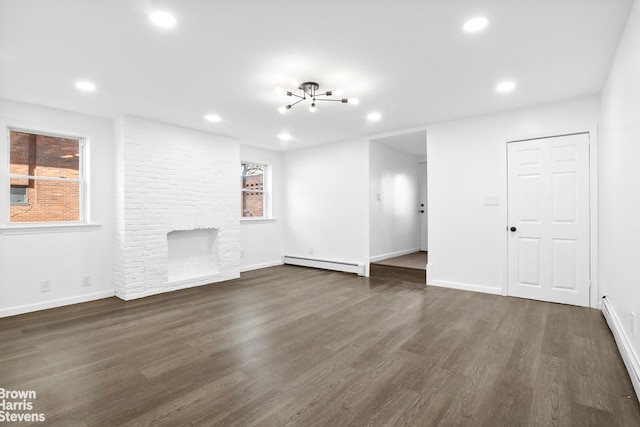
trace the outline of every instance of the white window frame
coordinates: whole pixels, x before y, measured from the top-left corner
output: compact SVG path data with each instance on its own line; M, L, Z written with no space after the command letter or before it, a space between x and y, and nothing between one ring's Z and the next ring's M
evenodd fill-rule
M4 158L0 175L0 199L4 201L3 207L0 211L0 231L4 234L11 234L11 231L62 231L66 229L78 228L78 229L94 227L90 225L89 204L89 176L87 168L90 137L81 133L71 131L54 129L45 126L28 123L0 122L0 148ZM79 182L79 221L71 221L24 222L18 223L10 221L10 178L29 178L29 176L15 175L10 175L10 131L16 131L54 137L75 139L79 140L79 179L48 177L36 177L31 179L45 180L68 181Z
M253 221L268 220L272 219L271 200L271 165L261 161L241 160L240 164L254 164L264 166L263 183L263 190L253 190L241 188L241 194L247 192L262 192L263 196L263 216L255 217L246 217L242 215L242 210L240 213L240 217L241 221ZM241 208L242 206L242 199L241 201Z

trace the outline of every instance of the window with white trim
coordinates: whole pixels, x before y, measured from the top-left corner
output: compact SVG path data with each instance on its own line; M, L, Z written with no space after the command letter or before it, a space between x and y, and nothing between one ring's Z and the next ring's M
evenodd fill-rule
M8 180L10 200L8 218L9 224L30 223L79 223L84 221L83 206L83 190L84 186L83 159L84 139L79 137L41 133L25 129L16 129L8 128L9 161Z
M269 218L268 187L268 173L269 169L268 165L248 162L241 162L241 217L246 218Z

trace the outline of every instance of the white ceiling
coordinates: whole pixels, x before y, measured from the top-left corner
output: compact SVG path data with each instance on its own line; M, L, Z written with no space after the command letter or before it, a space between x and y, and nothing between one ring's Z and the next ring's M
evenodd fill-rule
M285 150L327 142L379 135L452 119L573 98L600 92L633 0L316 0L117 0L103 1L67 0L1 0L0 5L0 97L108 117L127 114L230 136L246 144ZM299 105L283 116L276 111L291 99L273 92L276 87L291 89L290 80L319 82L322 89L344 89L346 97L358 97L361 104L321 103L316 114ZM178 20L177 26L168 30L154 26L147 16L154 8L170 11ZM481 33L469 34L462 32L463 22L480 14L489 18L489 26ZM495 85L503 79L515 79L518 88L510 94L496 94ZM98 87L94 93L80 93L74 86L76 80L92 80ZM206 113L216 113L224 119L217 124L202 119ZM379 122L370 122L364 117L373 110L383 114ZM276 135L288 131L295 139L282 143Z

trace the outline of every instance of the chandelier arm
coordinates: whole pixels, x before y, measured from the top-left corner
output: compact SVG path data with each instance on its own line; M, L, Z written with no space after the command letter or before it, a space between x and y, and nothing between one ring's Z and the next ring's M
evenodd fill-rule
M316 101L327 101L338 102L342 102L342 99L334 99L320 98L316 98Z
M294 93L290 93L292 94L287 96L292 96L302 99L306 99L306 97L301 96Z
M289 105L292 107L306 99L307 98L302 98L300 99L294 103Z

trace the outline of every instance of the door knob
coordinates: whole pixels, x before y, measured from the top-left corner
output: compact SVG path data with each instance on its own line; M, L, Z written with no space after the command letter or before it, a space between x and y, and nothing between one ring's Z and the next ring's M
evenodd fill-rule
M518 229L514 226L511 226L510 229L511 232L514 232Z

